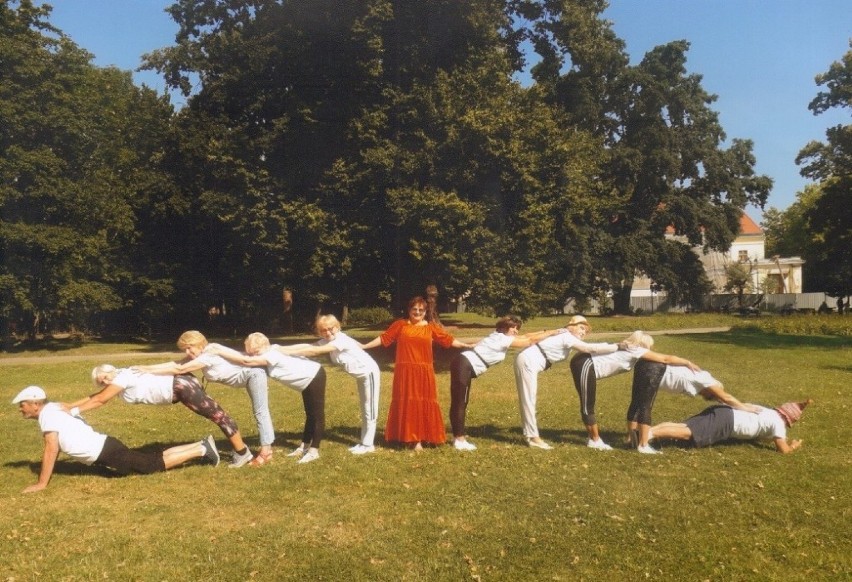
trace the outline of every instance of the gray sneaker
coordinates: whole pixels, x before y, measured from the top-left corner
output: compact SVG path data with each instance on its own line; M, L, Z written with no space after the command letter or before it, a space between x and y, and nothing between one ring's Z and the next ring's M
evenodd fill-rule
M250 449L246 448L246 451L243 455L239 454L235 451L233 455L231 463L229 464L229 468L239 468L249 463L253 458L253 456Z
M204 453L203 458L209 461L213 466L217 466L220 461L220 456L213 438L212 435L207 435L201 442L204 449Z

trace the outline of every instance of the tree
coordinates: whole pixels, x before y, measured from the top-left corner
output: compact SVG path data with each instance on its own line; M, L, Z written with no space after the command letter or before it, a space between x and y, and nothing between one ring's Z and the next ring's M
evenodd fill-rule
M138 284L136 276L148 253L136 253L138 212L152 202L151 190L160 190L162 175L157 173L151 158L160 147L171 107L151 91L134 87L130 74L113 68L99 69L90 64L91 57L48 23L50 6L35 7L30 0L0 3L0 116L4 120L0 128L0 292L5 300L2 313L5 334L12 323L23 322L24 329L32 335L44 329L77 327L85 331L103 321L103 314L130 306L133 299L127 288Z
M836 296L847 296L852 293L852 205L849 200L852 189L852 124L833 126L826 131L826 143L813 141L806 145L797 156L797 164L802 165L801 174L819 183L820 194L805 214L812 234L808 250L804 255L808 261L806 275L813 289L821 290ZM833 107L852 108L852 49L843 56L842 60L832 64L827 72L816 76L816 85L825 85L827 90L819 92L808 108L817 116Z
M668 292L680 297L695 297L708 283L697 267L698 257L679 252L681 277L671 277L667 236L670 231L707 250L726 250L737 234L740 214L747 203L763 206L771 186L770 178L755 175L751 141L734 139L726 150L721 146L726 137L711 106L715 98L701 87L701 76L686 74L687 41L677 41L652 49L637 66L629 66L622 44L599 16L606 3L598 1L576 2L556 0L531 4L527 17L536 20L533 29L534 46L544 60L532 70L537 82L546 86L545 94L577 126L589 129L601 140L607 155L600 165L595 195L606 201L604 219L597 226L598 248L606 250L594 260L600 267L600 284L613 290L616 312L627 312L634 274L644 272L657 281L665 280Z
M148 55L148 65L163 72L171 85L188 90L189 79L196 74L202 83L177 121L184 129L178 149L182 187L199 197L199 223L209 224L207 255L192 263L217 287L210 291L242 311L268 315L265 305L277 305L281 284L300 284L299 296L313 305L399 303L436 281L448 296L472 292L472 302L499 311L540 312L547 290L565 297L579 275L589 279L590 266L580 243L580 212L597 203L585 194L595 175L590 159L595 145L584 132L562 133L551 108L510 80L519 55L506 4L497 0L419 2L318 0L303 3L253 2L235 7L218 1L178 2L171 11L181 27L177 45ZM481 265L492 267L484 283Z
M723 288L726 292L736 292L739 307L743 307L743 298L745 293L750 293L754 290L752 280L751 265L747 266L742 263L733 263L726 266L725 270L726 278L726 282Z
M782 211L772 206L765 211L761 225L766 237L766 256L805 256L808 252L813 232L808 220L808 215L821 195L821 190L818 184L809 184L801 191L796 194L796 200L786 209Z

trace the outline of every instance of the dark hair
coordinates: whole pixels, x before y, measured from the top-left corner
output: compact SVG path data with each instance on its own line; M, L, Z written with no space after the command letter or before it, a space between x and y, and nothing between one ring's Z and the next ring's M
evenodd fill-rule
M428 305L427 301L421 296L417 296L413 298L408 302L407 310L409 310L416 305L423 305L425 309Z
M521 319L514 315L510 315L504 317L497 321L496 326L496 332L504 333L510 329L514 327L520 330L522 323Z

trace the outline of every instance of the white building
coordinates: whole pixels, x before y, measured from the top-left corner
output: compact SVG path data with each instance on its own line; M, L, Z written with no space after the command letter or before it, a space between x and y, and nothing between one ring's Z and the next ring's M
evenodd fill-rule
M748 270L752 279L752 293L766 292L773 293L802 293L802 266L804 262L800 257L765 257L765 236L761 228L743 212L740 221L740 233L735 239L727 253L711 252L705 254L700 246L694 248L705 268L706 274L713 285L715 293L724 293L724 287L727 282L726 269L730 264L740 263ZM650 279L644 275L635 277L631 297L648 297L652 296ZM665 236L674 238L673 230Z

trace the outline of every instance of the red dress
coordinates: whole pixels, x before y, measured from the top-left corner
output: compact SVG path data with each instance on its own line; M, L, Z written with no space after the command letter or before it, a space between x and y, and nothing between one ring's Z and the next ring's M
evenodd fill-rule
M443 444L446 440L444 422L437 398L437 391L432 348L433 341L446 348L450 347L455 339L442 328L432 323L425 325L414 325L405 320L397 320L380 337L384 347L397 342L393 378L392 397L384 439L389 442Z

